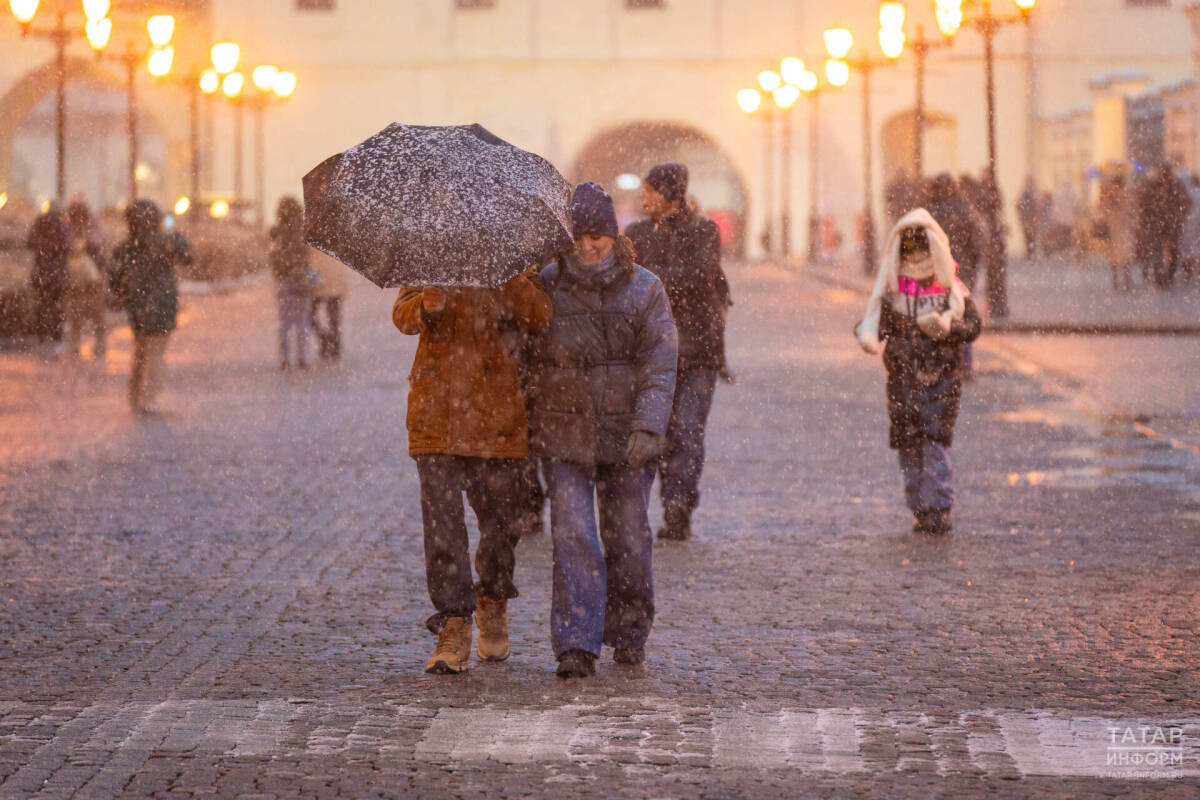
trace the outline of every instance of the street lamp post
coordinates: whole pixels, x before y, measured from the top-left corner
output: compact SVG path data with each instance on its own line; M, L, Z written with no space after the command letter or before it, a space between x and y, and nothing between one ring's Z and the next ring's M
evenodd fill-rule
M259 65L252 73L252 79L258 91L253 100L255 115L255 146L257 223L264 228L267 220L266 199L266 187L265 112L268 105L272 100L287 100L295 90L297 82L296 76L292 72L282 71L272 65Z
M809 187L809 207L807 231L807 259L811 265L819 251L819 164L820 160L819 145L819 99L820 89L818 76L807 67L802 59L791 57L781 60L780 73L785 82L807 96L809 101L809 163L808 167Z
M770 103L763 103L762 116L764 123L764 184L765 194L764 209L765 215L764 248L768 256L776 253L776 241L774 209L776 191L775 184L776 173L774 139L774 113ZM770 96L782 85L782 79L778 73L772 70L763 70L758 74L757 79L760 89Z
M1015 24L1030 25L1033 10L1038 0L1012 0L1019 14L1004 16L993 13L991 0L981 0L981 11L977 18L965 19L962 10L962 0L935 0L939 24L947 35L953 36L962 25L972 26L981 34L984 47L988 165L985 179L992 194L998 194L994 37L1004 27ZM992 240L987 261L989 312L994 316L1002 318L1008 315L1006 283L1006 259L1005 248L1000 240L1001 208L988 208ZM990 205L999 206L994 200Z
M846 85L851 70L857 71L862 76L862 100L864 201L862 235L863 243L863 270L866 275L874 274L876 263L876 239L874 215L872 124L870 96L872 74L877 68L892 65L901 52L893 48L894 42L880 35L881 44L886 41L885 59L874 59L864 50L858 58L848 58L853 46L853 37L850 31L844 28L832 28L825 31L824 38L829 58L826 63L827 77L831 85L838 87ZM899 32L901 50L903 45L903 33Z
M918 179L924 177L924 141L927 125L925 88L926 68L926 60L931 50L951 46L952 40L947 36L927 37L924 26L917 26L917 37L909 40L908 44L914 55L915 89L914 122L914 150L913 154L914 174Z
M147 21L147 33L152 45L147 52L137 49L132 41L128 41L124 52L117 54L107 54L93 42L98 60L108 58L121 62L125 72L127 100L127 133L129 158L127 179L128 183L128 199L130 203L137 199L138 133L136 79L138 67L145 59L149 73L157 78L165 77L173 66L174 48L170 44L175 28L175 18L170 15L153 15ZM107 33L103 39L107 44Z
M791 112L801 93L798 87L790 83L784 83L772 92L772 98L780 113L781 127L781 158L780 181L781 185L780 232L780 252L786 261L791 256L791 192L792 142Z
M34 28L33 23L38 10L39 0L10 0L10 10L21 28L22 38L33 36L49 40L55 47L56 94L55 99L56 197L62 200L66 195L66 49L79 32L67 26L68 9L64 2L59 2L54 12L55 24L48 28ZM82 0L81 7L85 19L84 34L93 48L99 53L107 46L113 23L108 17L110 0Z
M769 111L763 108L765 137L764 158L764 186L765 190L763 202L764 211L766 255L770 255L771 250L770 243L771 218L772 214L770 201L772 185L771 142L769 118ZM758 112L763 106L762 95L758 89L752 88L744 88L739 90L736 96L738 107L749 116Z

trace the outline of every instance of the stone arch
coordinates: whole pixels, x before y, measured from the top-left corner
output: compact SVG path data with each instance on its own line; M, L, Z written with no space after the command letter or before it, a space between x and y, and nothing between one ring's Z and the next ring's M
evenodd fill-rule
M695 198L701 211L713 217L721 228L723 244L740 252L743 246L746 215L748 204L746 184L734 160L714 137L690 124L666 121L642 120L621 123L604 129L594 135L581 147L573 160L567 177L574 182L592 180L602 184L612 193L622 227L642 215L637 188L630 182L617 183L621 175L644 176L652 165L668 161L680 161L689 167L689 194Z
M54 93L57 81L55 62L50 61L26 73L11 84L0 98L0 187L9 187L13 180L14 147L19 133L36 106L46 97ZM165 141L168 148L178 147L180 142L186 142L186 115L158 110L165 104L163 90L139 76L138 108L139 118L145 129L157 132ZM65 63L67 81L86 79L124 92L126 86L114 70L104 68L94 59L68 56ZM67 160L68 188L71 180L72 161L69 151ZM71 107L67 107L67 128L69 136L71 123Z
M958 162L958 124L957 117L928 107L925 111L926 124L923 150L924 170L925 175L934 175L944 172L957 173L959 169ZM915 139L915 111L910 109L892 115L886 119L881 127L882 155L882 176L886 184L902 173L912 174Z

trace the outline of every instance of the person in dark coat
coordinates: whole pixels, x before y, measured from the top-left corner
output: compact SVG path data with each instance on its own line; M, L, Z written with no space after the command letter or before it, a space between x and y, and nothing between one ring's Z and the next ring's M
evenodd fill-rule
M991 316L999 319L1007 317L1009 313L1007 290L1007 263L1006 248L1007 228L1004 218L1004 203L997 178L991 170L987 168L979 185L979 209L987 222L981 251L986 272L988 309Z
M104 359L106 352L106 315L107 307L108 261L86 202L75 200L68 207L67 216L71 239L68 261L68 287L66 305L69 328L70 354L79 356L84 324L91 323L95 337L94 354L95 359Z
M504 660L510 654L506 603L519 595L514 582L515 547L520 538L522 471L528 455L528 426L525 400L517 365L501 335L500 321L506 317L530 335L545 328L553 314L549 298L522 272L499 289L418 287L402 287L393 306L393 322L400 332L420 336L410 374L407 416L410 455L416 463L420 484L427 585L436 613L425 624L439 639L425 671L457 675L467 670L473 636L472 619L479 625L478 656L485 660ZM473 582L463 502L464 493L479 522L480 536L475 559L478 583Z
M40 340L53 342L61 348L63 338L65 319L65 300L68 282L67 259L70 248L71 236L66 218L57 203L53 203L50 209L38 217L31 226L27 238L27 246L33 253L33 268L30 281L36 297L36 334Z
M170 334L176 328L178 308L178 288L175 266L191 261L190 245L180 233L166 234L161 229L161 211L150 200L137 200L128 207L125 213L129 237L114 250L110 286L127 312L133 335L133 354L129 386L129 402L135 413L144 414L156 411L154 401L161 387L166 348Z
M657 533L662 539L685 540L691 536L691 517L700 500L699 485L703 467L705 431L718 375L725 365L724 333L727 308L731 305L729 285L720 263L719 231L714 223L693 213L686 205L688 174L684 164L668 163L653 167L642 184L642 205L649 218L630 225L626 231L639 262L662 281L671 305L679 337L679 360L674 403L664 451L658 465L666 525Z
M576 249L541 271L541 282L553 301L553 321L537 343L532 373L532 451L542 459L550 497L554 564L551 636L560 678L592 676L603 643L612 646L617 663L640 664L654 616L651 533L647 513L648 496L670 417L679 355L676 330L664 285L652 272L635 264L632 244L619 234L611 197L594 182L577 186L569 209Z
M1045 229L1042 225L1043 217L1040 206L1040 195L1033 177L1028 177L1021 193L1018 198L1016 209L1025 241L1027 260L1032 261L1036 258L1039 251L1039 247L1043 244L1040 240L1039 233ZM953 235L951 241L953 247Z
M276 282L279 323L280 368L285 371L293 364L300 369L307 369L307 347L309 334L312 329L312 311L318 275L310 266L310 249L304 239L304 213L302 204L295 197L285 197L280 200L277 211L277 223L270 231L269 260ZM288 355L293 349L295 354L294 360Z
M931 183L929 192L930 202L926 209L939 224L948 236L952 256L957 263L959 279L969 288L973 287L976 281L981 254L981 236L975 222L969 205L959 192L957 184L949 173L939 174ZM964 350L964 374L968 376L972 373L973 361L972 346L968 344Z
M1148 268L1149 273L1161 288L1171 288L1178 265L1183 227L1191 207L1191 198L1186 187L1167 165L1158 165L1149 175L1143 187L1140 197L1141 211L1140 215L1141 237L1149 261Z
M883 358L887 374L887 396L890 424L889 443L898 453L905 486L906 503L914 516L913 531L940 534L950 532L953 497L953 477L947 451L951 445L961 396L964 346L979 336L982 322L968 291L957 278L947 235L928 212L920 208L900 220L892 231L863 320L855 330L862 349L875 355L885 343Z

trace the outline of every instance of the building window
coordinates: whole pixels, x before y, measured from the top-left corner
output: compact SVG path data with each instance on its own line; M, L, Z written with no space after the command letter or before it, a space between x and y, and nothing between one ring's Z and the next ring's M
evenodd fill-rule
M296 0L295 6L297 11L308 12L333 12L336 8L336 0Z
M661 9L666 7L666 0L626 0L626 5L628 9Z
M495 6L495 0L455 0L455 5L457 9L464 10L480 10L493 9Z

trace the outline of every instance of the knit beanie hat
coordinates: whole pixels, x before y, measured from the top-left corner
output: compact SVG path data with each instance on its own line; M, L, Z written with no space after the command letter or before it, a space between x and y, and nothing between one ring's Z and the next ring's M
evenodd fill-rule
M619 231L612 198L601 186L593 182L585 182L578 185L575 189L570 208L570 214L573 237L577 238L587 234L606 236L617 238Z
M654 166L647 175L645 183L662 195L670 202L677 207L685 206L688 184L688 171L685 165L674 161Z

